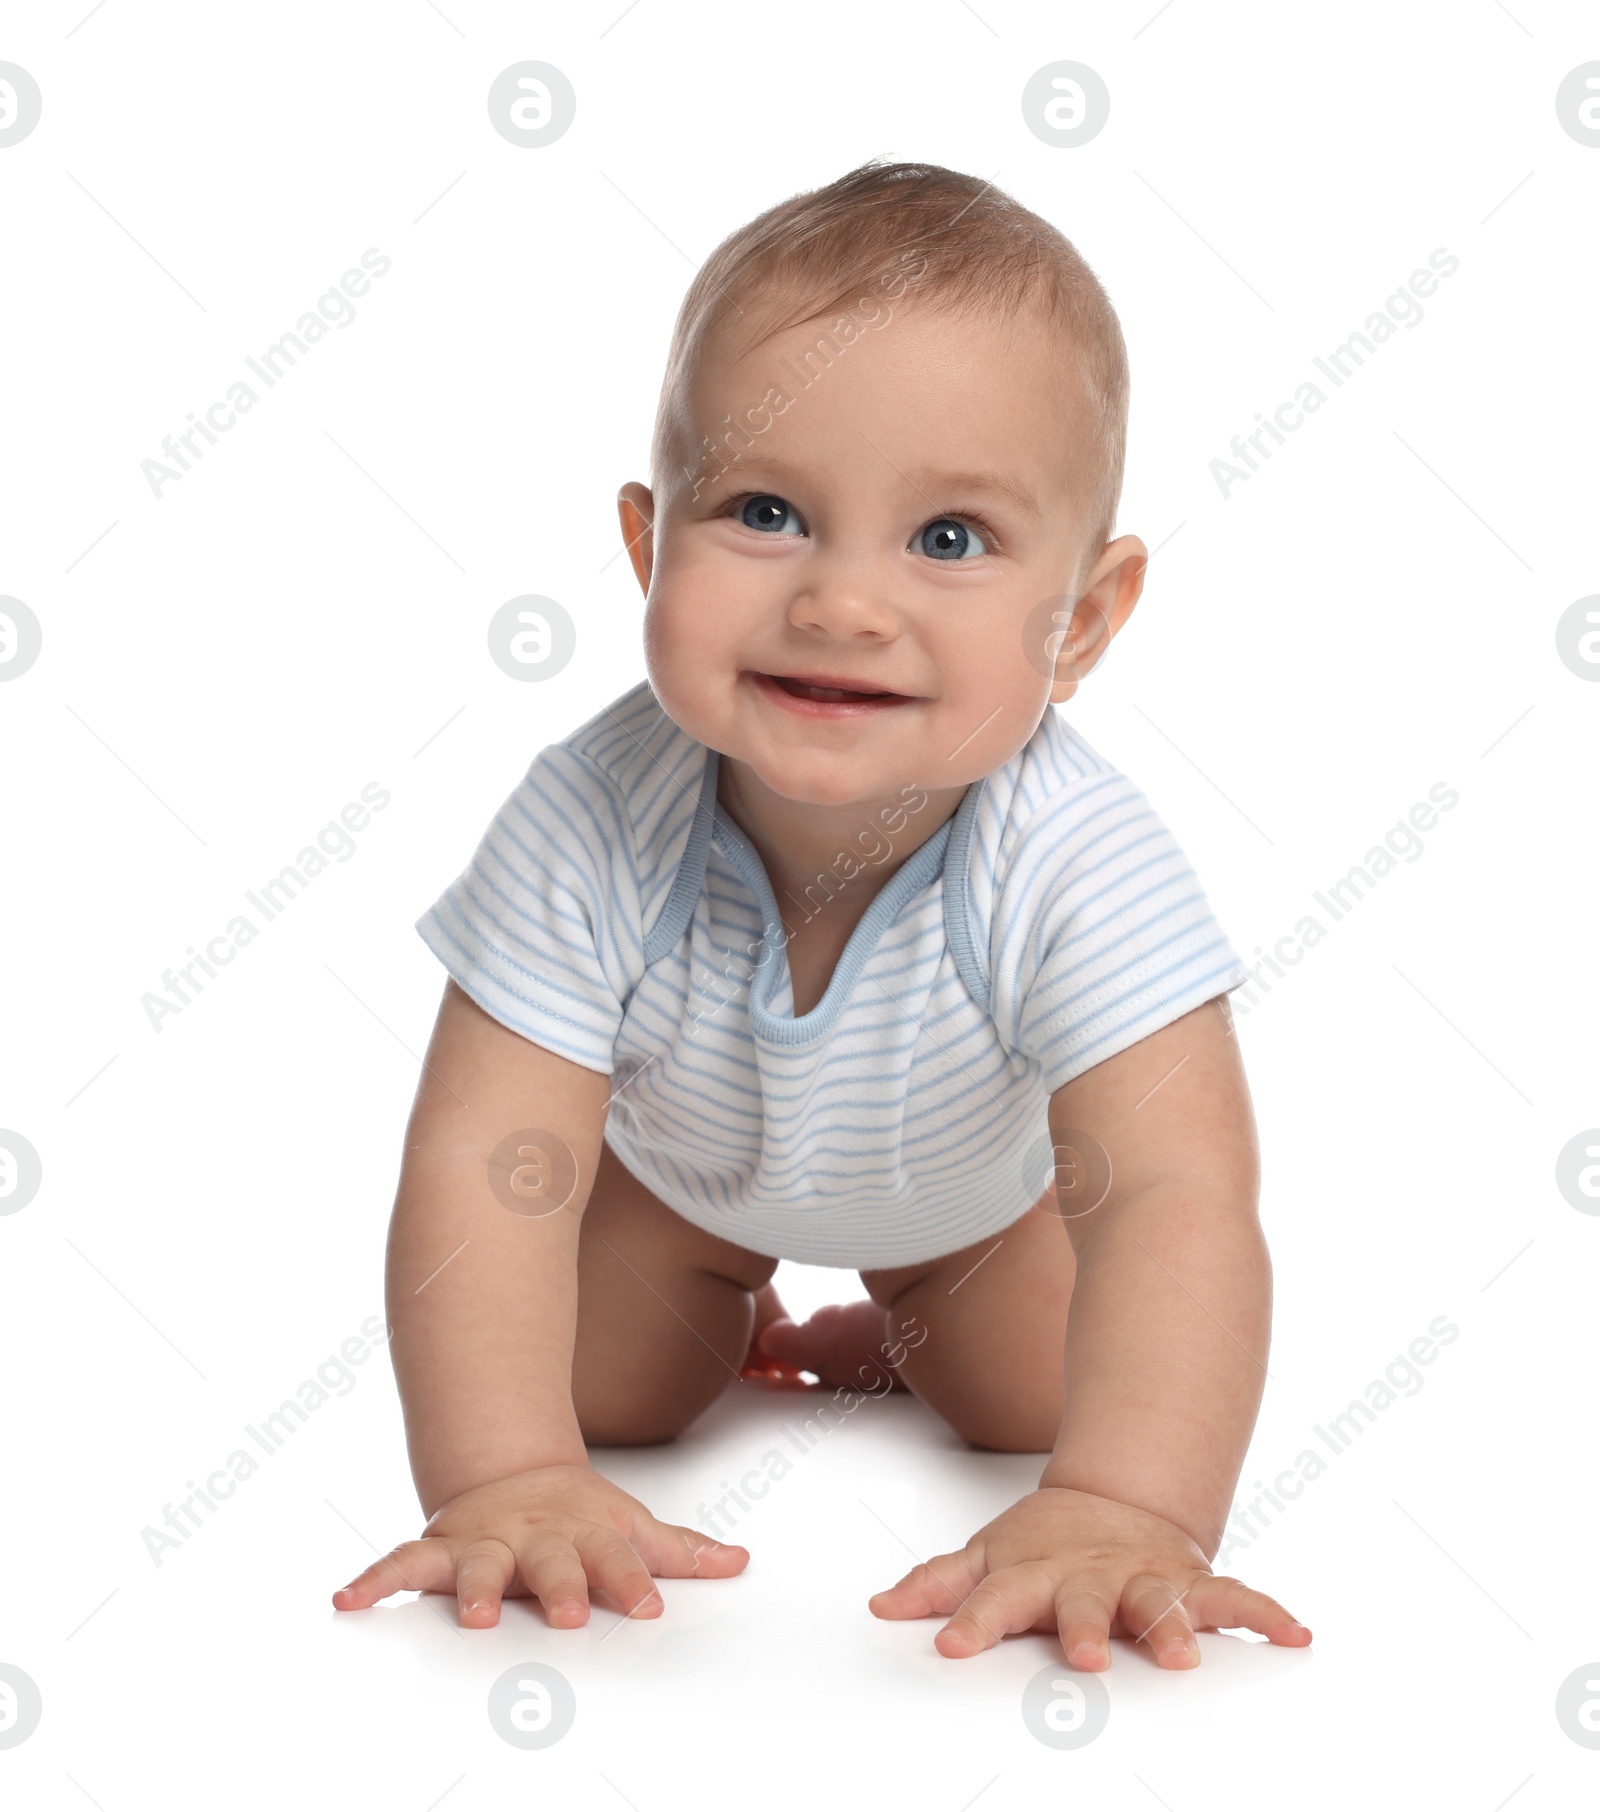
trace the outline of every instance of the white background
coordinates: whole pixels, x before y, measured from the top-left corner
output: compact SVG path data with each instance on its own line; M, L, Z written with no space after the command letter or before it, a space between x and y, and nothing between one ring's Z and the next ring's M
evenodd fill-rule
M1600 50L1593 11L1554 0L1324 6L935 3L812 9L426 4L13 4L0 46L43 90L39 128L0 155L1 585L43 622L42 658L0 694L5 901L0 1118L41 1152L40 1194L0 1223L5 1436L3 1660L40 1684L44 1721L0 1766L17 1807L281 1806L719 1805L1150 1806L1447 1804L1470 1812L1593 1804L1600 1760L1557 1726L1557 1686L1598 1655L1591 1331L1599 1224L1556 1191L1556 1153L1600 1117L1595 1057L1595 686L1556 658L1557 617L1594 591L1597 151L1561 131L1556 86ZM1276 940L1437 781L1461 803L1240 1025L1260 1119L1277 1290L1272 1382L1242 1485L1277 1473L1439 1315L1460 1337L1230 1568L1284 1599L1317 1633L1304 1654L1215 1635L1196 1674L1168 1675L1120 1645L1105 1734L1071 1754L1041 1746L1020 1720L1021 1687L1060 1650L1031 1636L963 1664L933 1654L934 1623L877 1624L864 1599L1031 1487L1037 1461L967 1454L915 1403L868 1404L740 1525L754 1560L737 1583L668 1583L660 1622L552 1633L523 1603L494 1632L462 1634L441 1599L337 1615L328 1594L419 1522L383 1353L156 1567L140 1534L375 1312L402 1128L443 975L412 930L533 755L642 677L639 594L618 545L614 492L646 471L648 433L672 318L697 261L753 213L876 154L931 159L992 179L1065 230L1105 281L1130 343L1134 404L1121 526L1159 548L1137 616L1069 713L1174 828L1241 953ZM153 1031L140 999L373 780L393 803L191 1006ZM394 266L334 331L158 501L139 469L374 245ZM1207 469L1442 246L1461 268L1261 471L1224 498ZM662 1516L682 1520L769 1447L793 1403L744 1392L672 1449L599 1458ZM486 656L487 617L524 591L562 600L579 625L573 662L546 686L515 683ZM484 1712L493 1679L526 1660L554 1662L578 1693L572 1733L538 1754L503 1744ZM489 127L489 83L525 57L555 63L577 89L576 124L549 148L514 148ZM1112 94L1109 126L1081 149L1045 146L1020 114L1027 78L1064 57L1099 70ZM857 1292L854 1277L783 1267L795 1307Z

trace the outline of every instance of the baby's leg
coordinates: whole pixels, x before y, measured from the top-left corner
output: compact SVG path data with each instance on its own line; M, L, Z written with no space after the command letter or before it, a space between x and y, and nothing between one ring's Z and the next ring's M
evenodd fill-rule
M604 1143L580 1231L578 1311L573 1370L573 1400L583 1437L589 1445L630 1445L667 1441L679 1433L737 1378L750 1343L755 1293L771 1279L778 1262L703 1231L685 1220L630 1174Z
M1065 1225L1057 1213L1053 1188L1004 1232L923 1265L860 1273L868 1293L887 1310L888 1333L907 1347L899 1372L911 1389L974 1446L1009 1451L1050 1451L1063 1414L1065 1334L1076 1261Z

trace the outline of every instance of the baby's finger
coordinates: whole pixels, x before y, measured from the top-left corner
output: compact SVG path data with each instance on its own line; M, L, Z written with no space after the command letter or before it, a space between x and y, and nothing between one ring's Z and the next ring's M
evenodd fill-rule
M653 1575L660 1577L726 1577L741 1572L749 1562L749 1551L740 1546L721 1543L693 1528L661 1522L643 1515L629 1531L633 1547Z
M456 1584L460 1621L464 1627L485 1628L498 1624L502 1597L516 1570L515 1558L504 1542L486 1538L472 1543L462 1552L457 1565Z
M1129 1580L1124 1588L1119 1609L1122 1625L1136 1640L1146 1642L1159 1666L1171 1668L1186 1668L1199 1665L1200 1652L1185 1605L1183 1588L1158 1575L1139 1575Z
M1056 1623L1068 1665L1089 1671L1101 1671L1110 1665L1109 1633L1117 1601L1117 1593L1112 1582L1095 1575L1081 1575L1064 1582L1057 1592L1055 1602Z
M383 1598L405 1590L448 1592L454 1583L455 1566L446 1540L431 1536L402 1543L362 1571L353 1581L333 1594L334 1607L344 1610L367 1608Z
M964 1550L940 1555L914 1568L891 1587L869 1598L869 1610L881 1619L903 1619L949 1614L959 1606L978 1582L978 1578Z
M554 1534L542 1533L529 1536L517 1549L516 1560L525 1588L543 1604L547 1620L553 1627L574 1628L587 1622L589 1614L588 1579L576 1548L570 1540Z
M1273 1644L1304 1647L1312 1641L1311 1632L1276 1601L1233 1578L1206 1575L1196 1582L1187 1600L1195 1626L1210 1629L1246 1627L1268 1638Z
M580 1529L575 1537L577 1551L589 1580L598 1588L606 1592L623 1615L647 1618L659 1615L664 1607L650 1573L633 1548L621 1535L593 1524Z
M952 1658L966 1658L996 1644L1004 1634L1030 1629L1054 1604L1054 1583L1047 1569L1034 1562L995 1571L981 1582L934 1638L936 1650Z

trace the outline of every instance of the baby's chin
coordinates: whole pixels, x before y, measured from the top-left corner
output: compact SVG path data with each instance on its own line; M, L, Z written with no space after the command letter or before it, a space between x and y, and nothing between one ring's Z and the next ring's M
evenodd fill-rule
M703 673L684 686L675 686L667 672L651 673L652 688L667 715L693 739L719 752L724 765L791 802L824 807L873 804L905 785L920 781L922 769L935 767L907 749L905 735L894 733L886 723L849 728L839 724L793 722L768 717L771 708L729 679L724 686L711 685Z
M750 755L734 751L722 751L724 766L734 763L742 778L751 776L773 794L791 802L829 810L859 805L865 810L914 779L885 763L837 756L827 759Z

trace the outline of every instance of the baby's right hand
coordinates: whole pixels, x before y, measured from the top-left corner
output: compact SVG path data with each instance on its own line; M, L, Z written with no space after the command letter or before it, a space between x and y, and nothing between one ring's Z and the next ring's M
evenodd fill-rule
M744 1570L749 1551L717 1542L695 1530L658 1521L640 1502L583 1464L540 1467L467 1490L443 1505L430 1519L421 1538L402 1543L332 1596L341 1610L365 1609L384 1597L406 1590L457 1593L462 1626L483 1628L497 1625L504 1596L538 1596L552 1627L578 1627L589 1620L589 1587L603 1591L625 1615L648 1618L660 1615L664 1605L651 1577L726 1577Z

